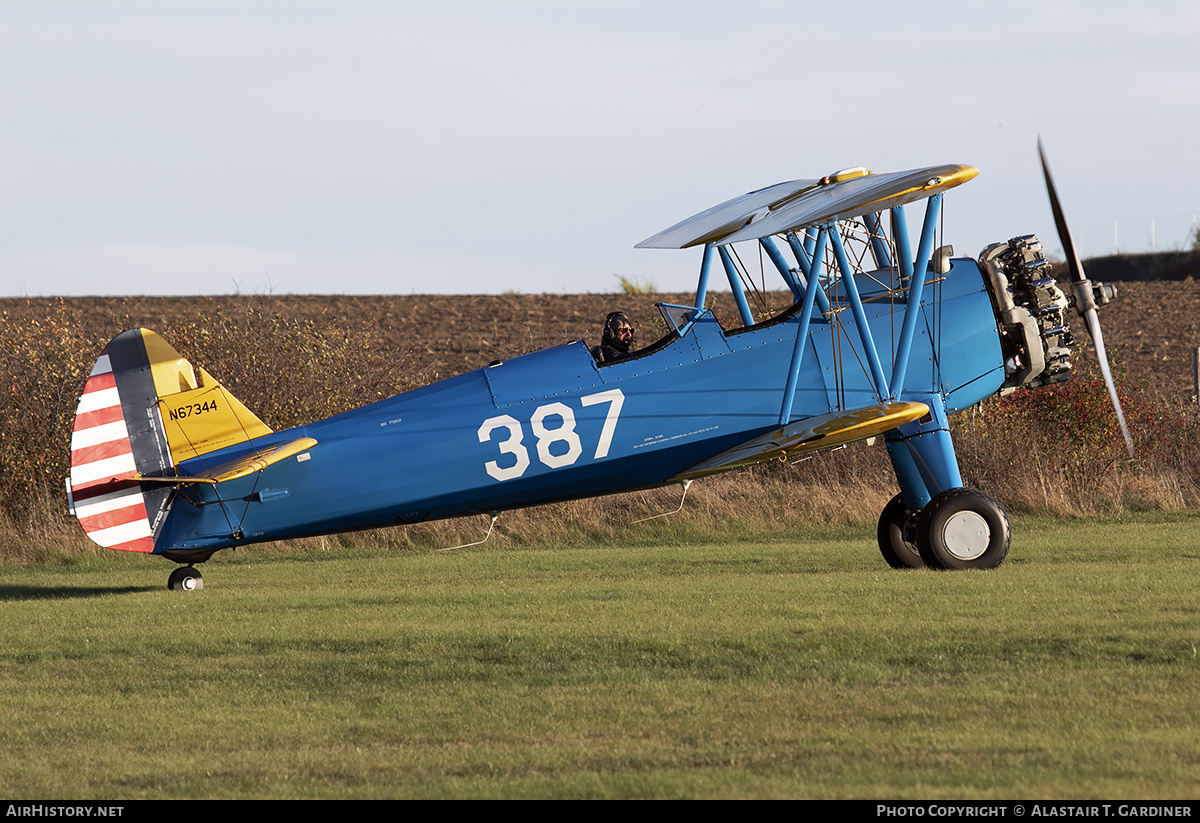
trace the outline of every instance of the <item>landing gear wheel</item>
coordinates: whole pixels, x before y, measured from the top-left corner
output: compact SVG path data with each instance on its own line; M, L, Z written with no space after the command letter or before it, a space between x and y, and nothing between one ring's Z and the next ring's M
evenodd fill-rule
M880 517L878 528L878 543L884 559L893 568L899 569L908 568L924 568L926 565L915 544L905 539L906 527L916 516L916 512L910 512L904 504L901 495L896 495L885 507Z
M982 491L966 488L957 488L940 493L921 511L917 525L917 547L922 558L930 568L944 570L990 569L998 567L1006 557L1011 541L1011 532L1007 516L997 501Z
M168 578L168 589L172 591L188 591L199 590L203 588L203 579L199 571L192 566L176 568Z

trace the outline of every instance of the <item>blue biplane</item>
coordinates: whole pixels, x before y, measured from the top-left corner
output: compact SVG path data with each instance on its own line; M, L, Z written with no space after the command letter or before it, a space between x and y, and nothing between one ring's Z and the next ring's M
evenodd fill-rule
M168 587L187 591L204 585L196 566L220 549L257 542L496 512L551 502L680 483L760 461L801 455L883 435L900 490L880 515L878 538L883 557L895 568L991 569L1003 562L1011 543L1008 517L991 495L963 487L947 417L1000 392L1057 383L1070 376L1072 336L1065 315L1074 302L1103 352L1094 306L1109 294L1086 280L1072 250L1070 297L1059 289L1036 237L1020 237L985 248L978 259L953 258L950 246L934 247L942 194L977 175L971 166L949 165L885 174L854 168L821 178L786 182L743 195L690 218L638 244L642 248L703 248L694 304L659 306L670 333L616 362L599 362L585 342L576 341L501 362L295 429L273 432L209 375L148 329L127 330L109 343L88 378L76 415L68 492L73 510L92 541L109 548L154 553L178 563ZM762 249L790 294L791 306L771 316L754 316L743 288L738 243ZM726 329L706 306L710 279L719 264L738 308L741 327ZM907 204L926 203L914 253L904 213ZM1051 200L1065 247L1071 248L1051 184Z

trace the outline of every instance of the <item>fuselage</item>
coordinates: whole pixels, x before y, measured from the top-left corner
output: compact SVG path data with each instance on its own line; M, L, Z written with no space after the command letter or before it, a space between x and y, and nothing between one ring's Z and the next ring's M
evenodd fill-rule
M180 475L197 474L248 452L299 437L312 437L318 445L250 476L214 485L183 485L156 542L156 552L203 552L241 544L491 512L664 484L714 454L779 426L783 408L789 421L879 403L881 398L863 362L860 335L850 311L834 311L812 318L789 410L783 400L800 321L793 310L763 324L726 332L710 313L627 360L599 366L581 340L507 360L330 418L186 461L178 467ZM941 395L948 413L968 407L996 392L1005 378L995 312L976 261L958 258L948 274L930 280L904 381L902 399ZM905 295L859 279L868 326L885 368L891 368Z

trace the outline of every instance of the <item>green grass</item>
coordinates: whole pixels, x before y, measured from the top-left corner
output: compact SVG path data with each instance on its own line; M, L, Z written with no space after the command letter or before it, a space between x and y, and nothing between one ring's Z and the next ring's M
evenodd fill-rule
M1200 544L1197 515L1150 515L1102 522L1019 521L1010 561L993 573L892 572L859 529L805 540L529 549L483 547L455 552L350 550L296 554L221 553L204 567L207 589L189 594L165 591L168 562L115 554L52 566L0 566L0 793L13 798L342 797L584 797L1195 798L1200 796Z

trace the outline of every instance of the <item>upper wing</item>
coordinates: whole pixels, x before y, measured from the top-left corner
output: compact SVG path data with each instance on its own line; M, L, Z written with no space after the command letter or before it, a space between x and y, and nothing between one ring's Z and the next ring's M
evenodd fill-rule
M683 248L702 243L727 244L759 238L908 204L969 181L979 173L976 167L964 165L945 165L876 175L863 167L843 171L818 180L800 180L783 183L735 198L681 222L638 244L637 248Z
M684 248L703 243L715 242L731 233L739 230L756 217L767 214L780 203L785 202L796 195L815 187L819 180L796 180L777 184L739 196L691 217L637 244L636 248Z
M684 480L768 460L809 453L876 436L927 415L930 411L926 403L901 401L887 403L846 411L834 412L797 421L739 444L693 466L675 476L671 480Z

